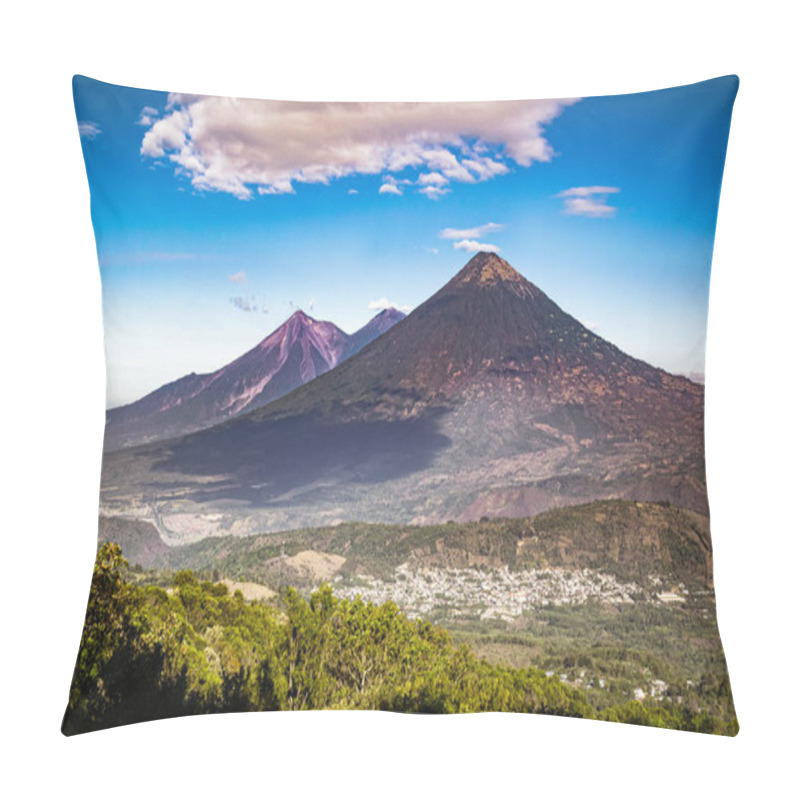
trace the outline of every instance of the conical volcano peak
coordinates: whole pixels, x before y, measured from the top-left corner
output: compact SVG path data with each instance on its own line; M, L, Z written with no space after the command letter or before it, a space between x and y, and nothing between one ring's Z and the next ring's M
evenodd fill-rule
M474 256L454 277L446 286L451 289L468 286L476 287L493 286L501 284L514 289L517 294L533 294L537 291L535 286L526 279L505 260L495 253L491 252L481 251Z
M287 322L294 320L300 323L313 323L317 321L306 313L306 312L301 309L297 309L287 320Z

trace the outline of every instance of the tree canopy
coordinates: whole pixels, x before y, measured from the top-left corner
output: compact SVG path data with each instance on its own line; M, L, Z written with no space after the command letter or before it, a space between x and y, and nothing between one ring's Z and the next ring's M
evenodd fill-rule
M326 584L306 598L293 589L286 590L281 609L246 602L240 591L232 594L224 584L200 580L190 570L175 573L171 589L135 586L124 579L125 561L118 545L108 542L99 549L94 569L87 616L62 730L67 735L140 721L198 713L325 708L376 709L422 713L509 711L582 717L725 734L735 734L734 725L705 714L693 714L635 702L597 712L582 693L539 670L496 666L478 658L465 646L456 646L446 631L426 621L409 619L392 602L379 605L337 598Z

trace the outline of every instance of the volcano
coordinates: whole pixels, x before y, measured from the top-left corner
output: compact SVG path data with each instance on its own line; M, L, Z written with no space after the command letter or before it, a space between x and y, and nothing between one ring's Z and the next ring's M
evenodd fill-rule
M107 451L177 436L206 428L265 405L329 370L341 361L354 354L406 315L396 309L390 308L381 312L350 336L330 322L316 320L301 310L294 312L290 318L245 354L214 372L201 375L193 373L161 387L132 404L108 410L105 434L105 447Z
M142 500L143 492L168 483L171 511L210 509L249 519L252 529L273 530L350 520L427 523L495 516L527 516L551 507L604 498L666 501L707 514L703 444L703 387L629 356L582 325L495 253L479 253L437 293L348 360L264 407L203 432L130 453L106 464L104 501L114 507Z

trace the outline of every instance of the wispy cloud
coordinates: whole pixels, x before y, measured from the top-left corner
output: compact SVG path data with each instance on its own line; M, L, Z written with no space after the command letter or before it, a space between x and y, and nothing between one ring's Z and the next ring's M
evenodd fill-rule
M500 248L493 244L465 239L454 243L454 249L463 250L470 253L474 253L483 251L497 253L501 252Z
M447 184L449 181L440 173L436 172L422 173L417 180L420 185L435 185L439 186Z
M158 118L159 114L158 110L149 106L145 106L141 111L138 119L135 124L148 127L153 125Z
M253 309L252 305L248 299L242 296L238 296L236 297L231 297L230 301L234 306L240 310L247 312L251 312Z
M247 284L247 278L246 273L243 269L237 272L228 276L228 280L233 283L242 284Z
M448 240L454 240L453 245L454 249L461 250L471 253L482 251L500 253L501 249L496 245L478 240L478 238L504 230L506 225L490 222L485 224L466 229L444 228L439 233L439 237Z
M264 314L269 313L269 310L265 303L259 302L255 296L246 297L244 296L236 296L230 298L231 304L237 309L248 313L259 312Z
M617 211L616 207L609 205L607 201L609 196L620 192L620 187L598 186L589 186L587 187L574 187L561 192L555 196L564 200L564 211L568 214L600 218L613 216Z
M98 124L90 121L80 121L78 124L78 128L80 137L85 139L94 140L102 131Z
M419 193L425 195L430 199L436 200L448 194L450 190L436 185L427 185L418 190Z
M372 310L381 311L390 308L394 308L404 312L407 312L411 310L411 306L399 304L388 300L385 296L377 300L370 301L367 306L368 310Z
M455 239L476 238L503 230L507 226L491 222L486 224L471 228L463 229L445 228L439 232L440 238L449 239Z
M419 175L419 186L444 186L451 182L482 182L508 172L513 164L523 167L551 160L555 154L543 131L573 100L454 103L321 103L265 101L171 94L165 114L157 119L144 108L140 119L153 121L143 137L141 152L146 158L167 158L197 189L227 192L244 199L260 194L281 194L294 191L295 183L323 183L351 174L384 175L414 169ZM431 198L442 195L425 191Z

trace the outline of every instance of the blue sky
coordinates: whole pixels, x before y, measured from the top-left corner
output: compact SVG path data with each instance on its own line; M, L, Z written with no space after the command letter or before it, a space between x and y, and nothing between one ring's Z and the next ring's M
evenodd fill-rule
M739 81L732 77L646 94L555 101L471 104L291 104L179 95L123 88L75 77L76 110L92 196L92 214L102 278L110 407L131 401L188 372L210 372L253 346L299 307L352 333L388 301L407 310L424 301L464 265L476 249L493 248L569 313L630 354L674 372L703 372L708 284L714 231L731 104Z

